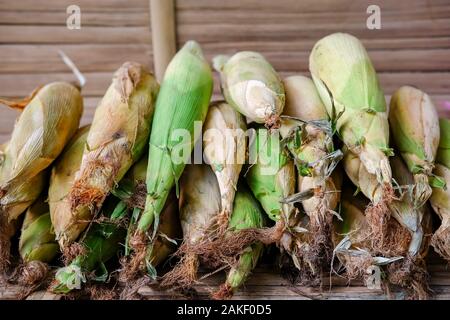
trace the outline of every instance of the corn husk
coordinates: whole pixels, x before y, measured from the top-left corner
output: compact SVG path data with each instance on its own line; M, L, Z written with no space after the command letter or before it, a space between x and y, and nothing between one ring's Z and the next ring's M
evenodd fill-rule
M389 209L395 220L389 220L385 226L384 235L382 239L375 239L380 242L375 243L370 230L366 231L365 237L370 244L369 249L372 255L381 255L388 258L400 256L405 257L402 261L389 266L389 274L395 274L393 282L407 288L411 286L412 289L411 294L416 297L425 299L428 295L428 276L421 252L429 245L424 241L425 233L422 226L427 219L429 214L424 206L418 208L414 204L412 195L408 190L414 181L413 177L400 157L396 156L391 159L391 165L393 169L394 177L400 188L400 193L389 205ZM374 176L367 173L356 156L350 157L346 156L343 161L347 173L349 177L365 195L379 192L379 186ZM357 185L358 182L362 184Z
M336 33L325 37L316 43L311 53L309 61L310 69L315 85L339 136L347 147L347 153L353 153L360 160L364 170L375 177L381 191L376 197L368 197L372 202L367 211L374 239L381 239L389 218L389 210L387 205L392 199L392 175L388 157L393 152L389 147L389 132L388 117L384 95L380 87L377 76L365 48L358 39L348 34Z
M438 114L429 96L418 89L408 86L403 86L394 93L391 99L390 106L389 119L393 135L393 140L399 152L405 161L409 169L414 175L415 184L413 189L414 199L415 206L421 206L428 200L431 195L432 191L428 181L434 166L434 162L438 147L440 135Z
M23 264L19 280L22 285L33 285L38 284L45 279L49 270L48 263L52 261L59 252L59 247L54 234L51 222L48 203L45 200L45 196L41 195L26 211L22 225L19 243L19 251Z
M229 223L229 232L234 232L245 229L252 228L260 228L264 227L264 214L262 208L245 185L241 183L234 199L234 208ZM256 242L250 246L246 247L240 255L236 264L232 266L227 275L226 281L221 287L212 297L219 299L230 298L245 282L252 271L256 266L259 259L263 252L264 247L262 243Z
M247 51L235 53L232 57L224 56L218 56L213 59L214 68L220 73L221 85L222 92L227 102L251 121L265 124L269 127L276 125L283 110L285 101L285 95L283 85L279 77L274 69L266 59L259 53Z
M188 164L180 180L180 194L179 205L181 225L183 232L183 243L177 254L181 259L176 266L163 277L162 286L168 287L173 286L190 287L197 279L197 271L200 261L203 243L209 240L217 226L222 200L219 185L216 176L209 166L205 164Z
M335 151L331 134L331 127L328 121L328 116L312 80L302 76L293 76L285 79L284 84L287 98L284 114L290 118L283 118L280 133L296 163L299 174L298 179L298 193L288 197L285 201L301 202L310 222L308 228L310 235L307 248L309 253L303 256L313 257L313 261L309 261L308 265L312 266L312 273L318 275L323 266L329 266L332 254L331 237L331 226L333 215L339 216L334 210L338 205L340 194L332 175L335 168L342 155L340 150Z
M231 213L238 180L242 167L245 162L246 150L246 135L245 137L246 125L243 116L225 102L220 102L210 106L205 122L203 130L204 131L203 144L205 159L212 168L217 178L219 185L221 196L221 205L222 211L219 226L227 227L228 223L228 218Z
M84 126L77 131L60 156L54 165L51 172L48 195L48 199L51 219L53 225L56 238L63 253L67 251L71 243L75 241L88 224L90 216L89 207L73 212L70 201L69 196L76 174L79 170L90 126Z
M436 159L436 164L434 170L434 174L443 178L446 183L446 188L433 188L433 192L431 197L430 202L435 212L437 213L441 220L441 224L432 237L432 244L435 250L444 258L448 261L450 261L450 120L446 119L440 119L440 141Z
M370 231L370 226L364 214L365 207L368 205L368 200L360 195L355 197L347 188L343 194L341 201L341 209L340 213L343 221L334 220L333 231L334 254L342 266L345 270L345 274L348 279L362 279L366 280L369 274L368 269L372 266L384 266L404 258L402 256L384 257L386 256L372 254L369 240L367 236Z
M88 214L84 219L88 221L92 219L115 184L119 182L134 162L140 159L146 149L159 86L154 76L141 65L134 62L126 62L115 73L112 82L96 110L87 138L85 149L83 153L81 164L69 193L69 199L73 216ZM81 223L76 233L83 230Z
M2 236L0 240L0 251L2 252L0 260L0 269L4 270L8 266L10 241L14 228L14 222L39 196L46 184L46 175L45 170L58 156L77 129L83 109L82 98L78 89L70 84L62 82L54 82L36 90L29 99L25 99L23 105L10 101L0 100L0 102L15 107L25 108L16 122L9 142L2 155L2 164L0 168L0 232Z
M70 84L62 82L55 82L42 87L24 109L16 123L9 143L4 152L4 162L0 174L0 205L9 222L15 219L39 196L44 184L33 184L37 181L36 175L45 170L59 155L78 127L83 108L82 98L78 89ZM19 193L29 189L35 197L26 197Z
M147 172L148 158L147 153L137 162L133 165L119 184L120 185L111 192L122 201L122 210L126 209L131 212L131 220L128 229L125 245L125 258L130 254L130 249L128 245L130 236L134 230L134 225L139 215L145 207L146 191L146 186L145 181ZM149 261L152 268L150 275L154 278L156 278L157 273L155 268L168 258L167 257L174 252L176 245L175 239L179 239L182 235L180 223L178 216L178 202L173 191L169 195L162 213L158 237L155 240L151 253ZM126 281L128 275L126 270L123 271L121 279Z
M57 270L54 281L50 289L55 293L67 294L73 290L81 290L82 284L90 280L94 280L104 282L108 280L109 276L105 263L113 257L117 255L125 238L126 230L119 222L126 216L126 211L116 210L121 202L111 197L105 204L102 210L102 221L94 222L83 236L79 243L81 247L80 252L67 263L67 265Z
M195 131L196 121L201 125L206 116L212 92L213 81L210 68L203 55L200 47L195 41L189 41L184 46L175 56L167 67L157 102L149 149L149 160L147 174L147 196L145 209L138 221L134 238L135 260L140 260L142 269L145 269L146 255L142 253L143 243L151 242L157 233L160 214L169 193L180 177L186 164L189 160L191 152L200 132ZM146 233L153 225L153 232L148 237Z
M288 221L293 211L293 204L282 203L282 200L294 193L295 187L295 170L293 161L289 158L285 149L281 146L279 134L275 131L271 132L263 128L257 128L253 138L249 145L249 160L250 164L245 176L248 184L255 197L261 204L264 210L270 219L274 221Z

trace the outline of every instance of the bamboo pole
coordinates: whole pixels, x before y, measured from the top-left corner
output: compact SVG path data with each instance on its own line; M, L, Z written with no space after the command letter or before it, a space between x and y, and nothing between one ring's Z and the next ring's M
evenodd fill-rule
M161 82L166 68L176 51L175 15L174 8L174 0L150 0L150 9L153 53L154 61L154 67L156 78Z

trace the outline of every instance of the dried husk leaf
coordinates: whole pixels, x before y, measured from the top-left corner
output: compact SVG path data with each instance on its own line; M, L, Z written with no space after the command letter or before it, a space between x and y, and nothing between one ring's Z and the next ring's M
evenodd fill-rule
M148 142L156 98L159 86L154 76L141 65L134 62L126 62L115 73L112 82L96 110L88 135L79 171L75 174L75 180L69 194L69 198L73 215L78 215L78 212L88 212L86 220L92 219L115 184L120 181L128 170L144 153Z
M88 224L90 219L90 215L89 208L84 207L74 212L71 206L69 195L77 173L80 167L83 154L90 126L84 126L78 130L66 147L61 155L55 163L51 172L48 196L50 215L57 241L58 241L62 252L66 251L71 243L75 241Z
M441 220L441 224L432 237L432 244L435 250L445 259L450 262L450 120L446 119L440 119L440 144L437 152L436 163L434 170L434 174L443 178L446 183L447 188L433 188L433 192L431 197L430 202L435 212L437 213Z
M225 102L219 102L210 106L203 129L204 133L203 140L203 149L206 162L211 166L217 178L221 195L222 221L221 223L225 229L228 224L228 219L233 209L233 203L239 177L242 167L245 162L246 150L246 125L243 116Z
M403 86L394 93L391 99L390 106L389 119L393 135L393 140L398 150L405 161L409 169L414 175L415 182L414 193L415 206L422 206L428 199L431 196L432 190L428 182L428 178L432 173L435 158L439 143L440 135L438 114L429 96L421 90L408 86Z
M364 47L358 39L348 34L336 33L325 37L316 43L311 53L309 61L312 77L324 104L331 119L335 124L337 132L351 153L357 156L368 173L375 176L378 183L384 192L379 196L371 198L374 206L381 205L385 202L391 201L392 185L392 175L387 155L391 152L389 148L389 129L385 98L379 84L378 78L368 55ZM380 212L384 217L389 215L385 212ZM380 222L376 222L377 228L381 228Z
M274 69L266 59L259 53L248 51L235 53L232 57L218 56L213 59L214 68L220 73L222 92L227 102L251 121L265 124L269 127L276 125L283 110L285 101L285 95L283 85L280 78Z

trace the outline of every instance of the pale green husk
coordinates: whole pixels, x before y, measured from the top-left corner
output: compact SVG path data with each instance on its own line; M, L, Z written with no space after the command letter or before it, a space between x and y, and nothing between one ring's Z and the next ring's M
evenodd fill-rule
M147 182L147 196L145 209L138 222L136 235L142 235L150 229L154 221L153 232L154 237L158 229L159 216L169 193L180 177L189 158L195 142L198 138L199 132L194 132L195 122L200 122L200 128L206 116L212 92L213 83L211 70L202 53L200 46L195 41L188 41L175 56L167 67L158 97L150 141L148 166L146 184Z
M276 124L284 108L285 98L284 89L281 80L274 69L266 59L259 53L249 51L237 52L233 57L222 56L218 56L213 59L214 68L220 73L222 92L227 102L251 121L259 123L264 123L269 126Z

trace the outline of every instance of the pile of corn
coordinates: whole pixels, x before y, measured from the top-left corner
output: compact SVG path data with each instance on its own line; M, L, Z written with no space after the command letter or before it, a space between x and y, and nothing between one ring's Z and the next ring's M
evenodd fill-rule
M150 278L169 290L185 289L201 282L197 269L226 270L226 280L211 296L217 299L229 298L244 284L269 245L276 247L280 265L297 284L320 286L324 272L337 273L349 279L367 280L373 267L381 268L383 287L402 286L413 298L424 299L430 296L425 260L430 244L446 260L450 261L450 125L449 119L440 119L429 96L417 88L403 86L394 93L388 106L369 56L359 40L348 34L337 33L318 40L308 58L312 78L298 75L282 79L261 54L248 51L214 58L212 64L219 74L224 101L211 102L214 75L197 42L188 41L173 58L160 85L148 70L138 63L126 62L117 71L97 108L91 125L78 128L83 106L80 90L71 84L58 82L39 88L27 99L19 102L0 100L4 104L21 109L10 140L0 147L0 271L4 281L25 284L31 291L41 287L67 296L81 291L86 293L100 282L118 297L130 297L130 292ZM442 222L435 232L431 224L433 209ZM21 257L9 254L17 249Z

